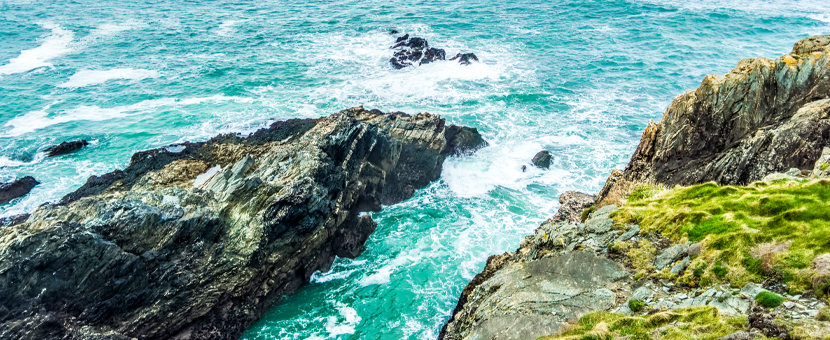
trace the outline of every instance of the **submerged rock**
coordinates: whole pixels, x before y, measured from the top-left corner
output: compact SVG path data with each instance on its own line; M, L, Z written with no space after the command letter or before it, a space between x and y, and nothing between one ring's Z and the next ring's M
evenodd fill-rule
M550 167L551 159L552 159L550 151L546 150L542 150L535 155L532 159L532 163L536 166L540 168L548 169Z
M458 60L458 63L462 65L469 65L473 62L478 62L479 60L475 54L473 53L466 53L462 54L460 53L458 54L449 60Z
M86 140L79 140L81 141L61 142L60 144L48 147L44 151L48 157L52 157L56 156L70 153L81 149L89 144Z
M36 185L41 184L36 179L30 176L27 176L10 182L0 183L0 204L5 204L16 198L21 197L29 193Z
M324 118L278 122L245 138L232 134L218 136L204 143L189 143L136 153L126 169L90 178L82 188L66 196L59 204L41 206L29 216L5 224L0 239L0 339L235 339L279 300L308 281L314 271L328 271L335 256L355 257L363 251L365 241L377 226L365 212L409 198L414 191L439 177L444 159L454 153L468 152L483 145L476 130L449 125L438 116L385 114L354 108Z
M790 53L775 60L763 58L745 59L739 62L736 68L724 76L712 75L705 77L697 90L689 91L675 98L658 125L650 122L643 134L641 141L625 171L625 178L631 182L651 182L669 185L688 185L710 181L720 184L744 184L764 178L767 174L786 171L791 168L811 170L824 147L830 143L830 36L817 36L798 41Z

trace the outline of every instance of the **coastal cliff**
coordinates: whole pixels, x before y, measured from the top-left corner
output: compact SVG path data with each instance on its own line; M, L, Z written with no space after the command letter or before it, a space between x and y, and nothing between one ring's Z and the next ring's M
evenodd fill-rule
M774 60L762 58L742 60L734 70L724 76L707 75L698 89L677 96L658 124L650 122L625 171L615 170L597 196L573 192L562 193L559 211L523 241L517 251L491 256L483 269L462 292L459 301L438 339L534 339L548 336L552 339L624 339L697 338L752 339L757 337L819 339L830 335L830 311L823 310L830 285L830 250L825 247L830 217L825 213L830 180L826 179L830 147L830 36L816 36L797 42L791 53Z
M376 225L365 212L380 210L381 206L400 202L439 177L446 156L474 151L486 144L475 129L446 125L444 119L427 113L411 116L401 113L384 113L359 107L321 118L278 122L249 136L222 135L201 143L187 143L136 153L127 169L89 178L86 184L57 203L43 205L30 215L6 219L0 228L0 339L234 339L283 297L307 282L314 271L328 271L335 257L357 257Z

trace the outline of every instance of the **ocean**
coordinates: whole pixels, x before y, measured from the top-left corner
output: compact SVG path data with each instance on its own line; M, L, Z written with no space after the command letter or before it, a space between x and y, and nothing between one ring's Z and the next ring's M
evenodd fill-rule
M674 97L698 86L704 75L728 73L743 57L775 57L788 52L796 41L811 35L830 33L830 3L823 1L510 1L255 1L48 1L0 0L0 182L30 175L43 182L27 196L0 207L0 217L29 212L80 187L88 177L125 167L134 152L185 141L203 141L220 133L249 133L276 120L324 116L356 105L379 110L439 114L451 123L477 127L491 145L471 155L447 159L441 178L406 201L373 214L378 226L358 259L337 258L330 272L314 274L309 284L279 304L243 335L242 339L435 339L450 315L465 284L480 271L489 255L515 250L523 238L558 209L558 195L568 190L596 193L612 169L625 167L649 119L659 120ZM432 47L443 48L449 54L474 52L481 62L466 66L449 61L396 70L390 66L392 29L427 39ZM42 149L59 142L86 138L91 144L77 153L46 159ZM544 148L554 154L551 168L543 171L528 164L533 155Z

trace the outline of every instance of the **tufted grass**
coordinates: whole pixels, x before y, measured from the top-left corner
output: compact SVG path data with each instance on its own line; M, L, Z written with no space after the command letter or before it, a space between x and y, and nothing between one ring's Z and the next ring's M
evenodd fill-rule
M662 312L647 316L628 316L620 314L601 312L590 313L584 316L574 325L559 335L538 338L542 340L610 340L616 337L631 336L630 340L666 339L666 340L695 339L705 340L716 339L746 329L748 322L746 317L733 317L721 314L715 307L707 306L674 309L668 312Z
M770 182L755 182L746 186L721 186L711 182L692 186L667 189L643 185L633 188L631 198L612 216L617 223L638 223L644 232L657 232L677 243L687 242L700 242L704 250L692 260L688 270L677 280L684 283L705 285L714 282L728 282L737 288L751 281L759 282L768 277L774 277L788 283L792 294L815 288L817 293L825 293L828 289L812 286L814 282L827 285L828 280L817 279L818 276L827 275L812 268L812 261L819 255L830 252L830 179L813 180L781 180ZM764 253L763 249L770 249L789 241L788 247Z

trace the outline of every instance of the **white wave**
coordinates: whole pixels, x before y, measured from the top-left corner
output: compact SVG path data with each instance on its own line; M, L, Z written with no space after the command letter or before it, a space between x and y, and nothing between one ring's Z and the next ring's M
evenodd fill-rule
M217 35L225 37L233 35L234 32L235 34L235 29L234 27L240 22L236 20L226 20L220 24L216 31Z
M19 56L14 58L10 59L8 63L0 67L0 76L22 73L42 67L51 67L52 65L49 61L53 59L64 55L72 51L70 45L74 36L73 32L62 28L56 24L40 24L45 28L52 30L50 35L44 39L41 45L35 48L21 51Z
M340 315L340 317L335 316L331 316L327 318L326 330L331 338L346 334L355 334L355 327L362 319L357 313L355 309L337 301L336 308ZM342 321L338 320L341 318L345 320Z
M0 168L7 167L16 167L28 165L32 165L40 162L45 158L45 154L41 152L36 154L32 160L28 162L18 161L10 159L4 156L0 156Z
M55 113L50 117L50 113L46 111L51 105L37 111L32 111L9 120L4 126L12 128L3 135L9 137L18 136L54 125L74 121L101 121L130 116L161 107L178 107L197 104L209 101L220 102L224 101L251 102L251 98L231 97L218 95L210 97L180 99L174 98L164 98L144 101L134 104L109 108L103 108L96 106L81 106L64 111Z
M376 270L376 272L362 278L359 282L360 286L365 286L389 283L391 274L398 268L410 262L416 262L421 258L414 256L403 255L394 259L387 264Z
M119 79L138 80L149 78L154 78L159 76L158 72L153 70L122 68L117 69L103 70L81 70L72 75L68 81L57 86L64 88L75 88L101 84L111 80Z

